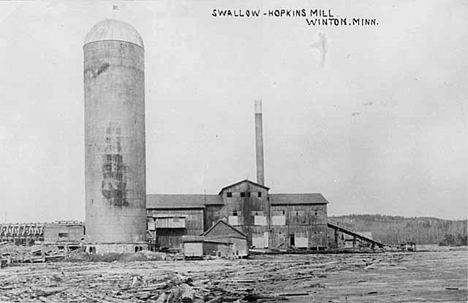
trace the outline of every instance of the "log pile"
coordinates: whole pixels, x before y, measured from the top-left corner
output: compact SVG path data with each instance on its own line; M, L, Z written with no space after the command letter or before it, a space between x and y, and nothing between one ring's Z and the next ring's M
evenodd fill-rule
M43 302L146 302L169 303L182 302L186 303L217 302L251 302L284 301L293 296L308 296L307 292L297 293L280 292L267 294L254 286L263 279L242 279L238 277L230 280L227 276L233 273L229 270L208 273L202 272L181 273L167 270L162 272L148 270L147 266L148 262L136 262L124 263L114 262L107 265L110 269L103 263L93 263L85 262L72 264L71 263L54 263L37 264L31 268L31 272L23 272L18 266L9 268L11 270L15 269L18 274L14 274L2 279L0 287L0 301ZM64 264L75 267L73 270L61 270ZM152 262L155 269L161 264L166 264L170 262ZM119 270L131 266L133 274L129 275L129 270Z
M133 261L87 262L51 262L27 264L23 263L0 269L0 302L133 302L170 303L179 302L208 303L233 302L237 303L254 302L293 302L297 303L320 302L398 302L403 298L408 302L423 301L427 294L436 295L437 302L462 301L466 292L466 280L459 263L466 261L462 257L464 252L453 252L453 259L446 262L446 255L396 253L352 255L286 255L264 256L246 260L229 260L177 261L173 258L155 262L141 261L135 257ZM431 265L435 260L444 265L443 274L448 280L438 280L441 273L435 272Z
M19 246L9 243L1 243L0 248L0 262L3 264L2 267L5 267L6 265L20 263L33 263L54 262L62 260L66 257L68 253L66 249L60 249L56 246L50 245L49 246L41 245L29 247L25 246Z
M106 259L109 263L99 262L81 262L69 263L65 262L37 264L32 265L31 272L11 276L0 283L0 301L43 302L151 302L166 303L183 302L187 303L216 302L274 302L287 301L298 302L297 298L311 296L319 290L326 288L326 280L330 274L337 271L361 269L370 270L382 263L376 254L363 259L355 258L351 261L344 262L346 256L320 257L313 260L279 259L275 256L265 256L257 261L241 260L237 261L217 260L208 261L182 262L150 252L140 252L122 260ZM98 261L104 259L90 260L99 256L78 252L67 260ZM158 255L163 262L147 262L140 257ZM196 270L181 270L179 263L192 265ZM38 249L28 252L34 256L43 256L45 251ZM201 269L203 263L208 267L214 266L214 270ZM216 265L223 265L216 270Z

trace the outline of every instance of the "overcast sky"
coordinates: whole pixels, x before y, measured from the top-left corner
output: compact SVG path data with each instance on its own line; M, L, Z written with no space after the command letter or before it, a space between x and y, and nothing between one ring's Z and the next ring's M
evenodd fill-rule
M180 1L102 1L0 2L0 222L37 222L67 219L84 220L84 150L83 43L86 33L101 19L114 18L131 23L142 36L145 44L147 179L147 193L217 193L222 187L246 178L255 181L254 99L263 99L265 181L273 193L297 193L320 192L330 201L328 214L377 214L411 216L432 216L449 219L467 218L468 197L467 188L468 4L465 0L368 1L252 2ZM351 18L376 18L378 26L308 26L304 17L215 18L210 14L215 9L276 9L281 8L330 9L335 16ZM319 32L324 33L328 44L325 60L312 45L319 40Z

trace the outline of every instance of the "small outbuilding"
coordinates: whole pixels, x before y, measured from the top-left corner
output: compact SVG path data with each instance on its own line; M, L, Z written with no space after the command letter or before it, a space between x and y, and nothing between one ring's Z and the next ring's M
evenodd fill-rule
M222 257L229 257L242 258L248 256L247 237L246 235L223 220L219 220L208 230L200 236L182 236L183 244L183 249L185 257L190 258L200 258L207 255Z
M192 258L202 258L204 254L203 249L204 240L202 236L184 236L182 237L183 247L183 252L185 257Z
M210 228L202 235L206 240L230 243L232 244L232 255L239 257L244 257L248 256L247 235L242 232L231 225L224 220L220 219Z
M70 246L79 245L82 241L85 235L85 227L82 222L74 221L57 221L53 223L46 223L43 230L44 244L52 244L60 246Z
M200 259L206 256L229 257L235 256L232 247L233 247L233 243L226 242L206 239L202 236L183 236L183 251L186 258Z

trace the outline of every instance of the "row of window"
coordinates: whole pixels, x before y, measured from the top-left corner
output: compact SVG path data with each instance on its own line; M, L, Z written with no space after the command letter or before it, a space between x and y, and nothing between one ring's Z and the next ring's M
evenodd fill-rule
M291 215L300 217L306 215L306 211L304 210L301 210L297 211L291 211L290 213ZM278 216L285 215L285 210L277 210L273 211L273 216ZM313 214L317 216L318 215L318 211L319 210L315 209L311 211Z
M300 217L305 216L306 212L304 211L294 211L289 213L293 216L295 216ZM281 210L283 211L275 211L273 212L273 216L285 216L285 210ZM261 211L253 211L250 213L254 216L263 216L265 212ZM231 212L231 216L241 216L241 211L235 210ZM318 215L318 210L314 210L312 213L316 216Z
M252 216L254 217L254 225L267 225L267 220L266 216L263 215L263 212L252 212ZM271 219L271 225L285 226L286 224L286 216L284 215L273 215ZM240 211L233 211L229 217L229 224L234 225L239 225L239 218L241 215ZM306 217L295 217L290 224L307 224L308 221Z
M251 214L253 216L264 216L264 212L262 211L252 211ZM231 216L241 216L241 211L235 210L231 212Z
M289 233L289 237L302 238L307 238L307 232L303 231L304 232L297 232ZM265 237L265 233L264 232L258 233L259 232L255 232L251 235L255 238L261 238ZM323 233L322 231L316 232L318 231L314 231L311 235L322 235ZM281 231L280 233L279 231L279 235L282 235Z
M255 195L255 192L240 192L240 197L251 197ZM233 196L233 192L227 192L226 194L228 198L234 197ZM260 192L256 192L256 196L258 197L262 197L262 193Z

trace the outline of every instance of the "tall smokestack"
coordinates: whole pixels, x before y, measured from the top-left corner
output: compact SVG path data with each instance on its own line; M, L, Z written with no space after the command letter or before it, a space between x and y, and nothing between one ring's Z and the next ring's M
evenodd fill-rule
M262 119L262 100L255 100L255 123L256 145L256 157L257 179L257 183L264 186L264 163L263 142Z

